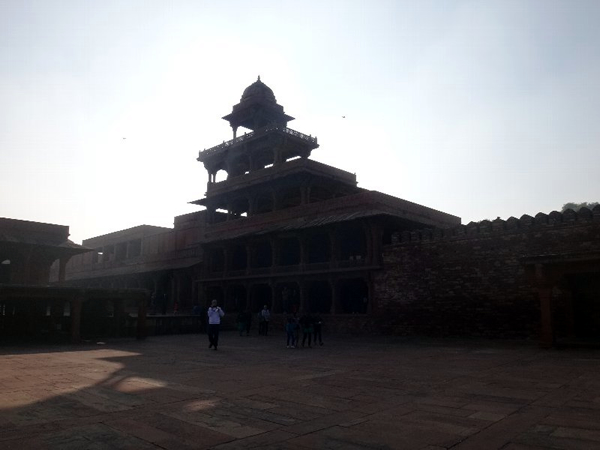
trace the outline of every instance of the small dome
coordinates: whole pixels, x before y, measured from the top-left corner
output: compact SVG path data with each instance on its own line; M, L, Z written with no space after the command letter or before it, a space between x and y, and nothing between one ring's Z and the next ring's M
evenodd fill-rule
M276 103L276 99L272 90L260 80L260 75L256 81L245 89L241 98L240 102L244 102L267 101L271 102Z

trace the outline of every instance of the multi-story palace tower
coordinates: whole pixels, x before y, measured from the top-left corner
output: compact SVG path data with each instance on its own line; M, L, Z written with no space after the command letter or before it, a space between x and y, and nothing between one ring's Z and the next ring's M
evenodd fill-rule
M323 314L362 314L371 312L377 307L372 298L371 272L380 268L381 246L394 231L430 227L444 227L460 223L460 218L377 192L357 187L356 175L309 159L312 151L318 147L317 138L288 128L288 122L293 120L277 102L274 92L259 79L245 89L240 101L225 118L233 128L233 139L200 152L198 159L207 170L209 179L205 198L191 203L206 206L206 223L201 239L204 250L204 262L197 291L204 304L216 297L229 311L249 308L255 312L267 303L275 313L287 313L300 310ZM217 182L218 171L226 171L226 180ZM249 130L243 134L239 133L240 126Z

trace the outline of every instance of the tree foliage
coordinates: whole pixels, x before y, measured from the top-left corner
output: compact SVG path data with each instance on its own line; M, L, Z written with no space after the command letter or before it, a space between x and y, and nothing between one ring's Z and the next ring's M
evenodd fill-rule
M596 202L586 202L578 203L571 202L564 204L562 208L562 212L566 211L567 209L571 209L575 211L577 211L582 208L585 207L590 209L591 210L592 209L600 203Z

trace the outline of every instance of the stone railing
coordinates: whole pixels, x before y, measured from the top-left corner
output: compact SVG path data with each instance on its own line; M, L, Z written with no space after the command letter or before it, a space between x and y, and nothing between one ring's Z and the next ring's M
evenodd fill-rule
M227 149L235 146L243 142L265 135L274 131L280 131L303 140L312 144L317 145L317 138L291 129L278 124L272 124L235 138L213 147L199 152L198 161L203 161L207 158L215 155Z

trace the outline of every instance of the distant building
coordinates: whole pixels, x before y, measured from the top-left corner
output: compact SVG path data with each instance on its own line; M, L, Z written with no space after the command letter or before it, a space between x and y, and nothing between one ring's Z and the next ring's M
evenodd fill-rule
M86 331L98 326L97 322L108 316L108 312L99 316L92 313L98 306L111 302L111 325L115 333L120 331L123 307L127 301L140 305L141 318L145 313L146 292L141 290L133 291L123 291L100 289L81 289L64 285L66 265L70 258L90 252L89 248L74 243L69 240L69 227L43 223L4 218L0 218L0 336L54 336L69 332L72 341L79 341L82 324L82 313ZM54 284L50 286L51 267L55 264ZM104 333L106 329L98 330ZM144 328L141 320L140 326Z

